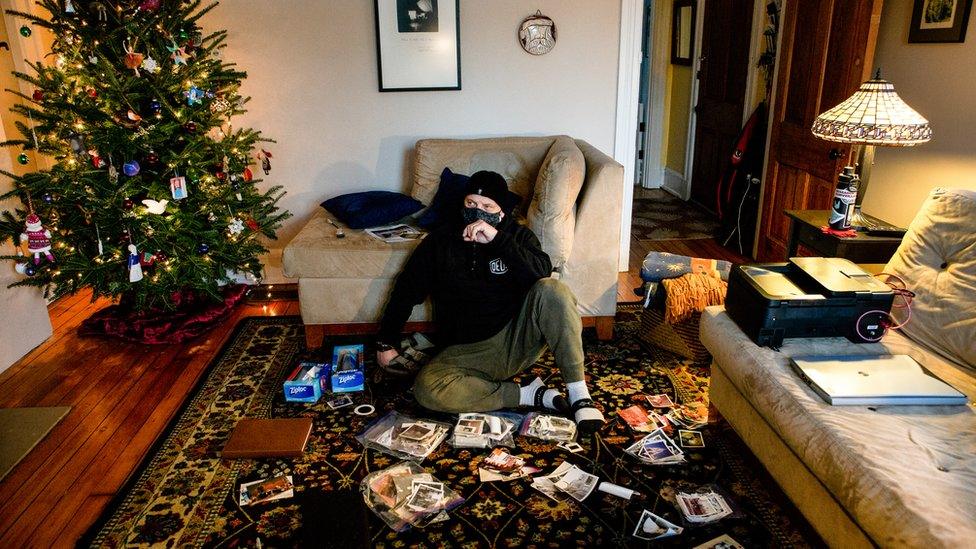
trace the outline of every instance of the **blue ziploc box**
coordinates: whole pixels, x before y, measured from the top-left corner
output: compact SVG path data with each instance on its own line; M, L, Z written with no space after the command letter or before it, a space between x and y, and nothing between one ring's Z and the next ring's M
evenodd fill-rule
M364 344L348 345L335 346L333 352L333 368L331 376L332 382L331 388L333 393L354 392L364 390Z
M300 362L293 372L287 377L283 384L285 400L293 402L315 403L327 389L330 369L328 363Z

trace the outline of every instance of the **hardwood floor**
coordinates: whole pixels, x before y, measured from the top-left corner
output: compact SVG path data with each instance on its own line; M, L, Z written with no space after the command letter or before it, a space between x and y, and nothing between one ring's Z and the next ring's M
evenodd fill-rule
M90 304L90 293L83 292L52 304L49 309L54 327L54 335L0 375L0 407L71 406L71 411L6 478L0 481L0 547L71 547L96 519L148 451L240 320L248 316L298 315L298 301L293 299L276 299L263 303L243 303L217 329L195 340L180 345L147 346L103 338L83 338L76 333L81 321L110 303L103 299ZM639 267L646 252L653 250L742 262L743 258L710 240L642 241L632 240L630 272L620 274L619 302L638 301L631 289L640 286Z

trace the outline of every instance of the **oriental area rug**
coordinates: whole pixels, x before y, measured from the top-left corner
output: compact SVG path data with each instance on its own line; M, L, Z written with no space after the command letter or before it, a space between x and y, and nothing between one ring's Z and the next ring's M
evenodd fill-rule
M394 465L400 460L362 446L354 437L391 409L418 418L453 420L421 409L409 394L409 382L371 377L372 359L367 357L367 391L353 394L354 403L373 403L377 412L369 416L354 415L351 406L332 410L323 399L315 404L286 403L283 398L282 381L298 360L315 357L304 349L303 327L298 317L245 318L159 441L82 542L90 546L231 547L548 547L661 546L690 547L726 534L747 547L819 547L820 541L725 422L714 413L702 431L705 448L685 449L686 462L672 465L643 465L623 450L639 437L613 412L644 400L643 395L665 394L678 403L707 402L708 368L685 361L666 351L642 346L636 336L639 325L637 306L623 305L618 311L614 340L600 343L588 330L584 335L590 391L609 419L598 434L579 440L584 452L572 453L535 438L516 436L513 452L546 475L565 460L610 482L636 490L641 496L630 501L596 491L582 502L551 499L530 487L530 479L481 483L477 467L490 450L456 449L444 442L420 464L465 499L444 521L397 533L365 507L359 483L366 474ZM238 419L312 417L314 427L303 457L292 459L223 460L218 455ZM706 485L718 485L738 512L734 515L702 527L683 522L675 502L676 491L691 491ZM296 493L291 498L241 507L236 496L241 484L282 474L292 475ZM686 528L680 535L649 543L631 536L644 509ZM524 377L539 375L557 387L562 383L548 353Z
M642 189L633 202L632 234L636 239L649 241L707 239L715 237L719 229L719 224L716 217L690 201L684 201L662 189Z

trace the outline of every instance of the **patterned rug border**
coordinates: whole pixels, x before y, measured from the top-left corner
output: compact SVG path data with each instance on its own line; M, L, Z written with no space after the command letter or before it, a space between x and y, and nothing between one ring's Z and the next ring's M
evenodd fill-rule
M148 450L107 505L101 512L98 518L77 541L76 547L84 547L91 546L101 530L107 525L126 498L152 464L169 437L176 429L188 409L197 398L215 373L215 367L225 359L243 332L254 322L277 324L290 324L296 321L301 324L301 315L266 316L252 315L240 319L217 353L210 361L176 411L160 432Z

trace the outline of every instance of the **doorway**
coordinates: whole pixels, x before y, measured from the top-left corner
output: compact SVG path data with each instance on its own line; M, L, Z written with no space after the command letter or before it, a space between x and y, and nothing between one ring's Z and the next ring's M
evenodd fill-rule
M701 238L701 232L745 255L750 255L754 222L742 224L741 218L755 218L766 131L765 119L753 122L753 131L746 140L756 167L745 171L735 171L732 158L747 122L767 97L773 64L762 59L775 56L775 25L779 2L764 0L730 0L726 2L707 2L703 0L644 0L638 115L632 234L646 237L656 215L660 231L677 239ZM650 209L642 202L655 201ZM645 213L663 208L671 211Z

